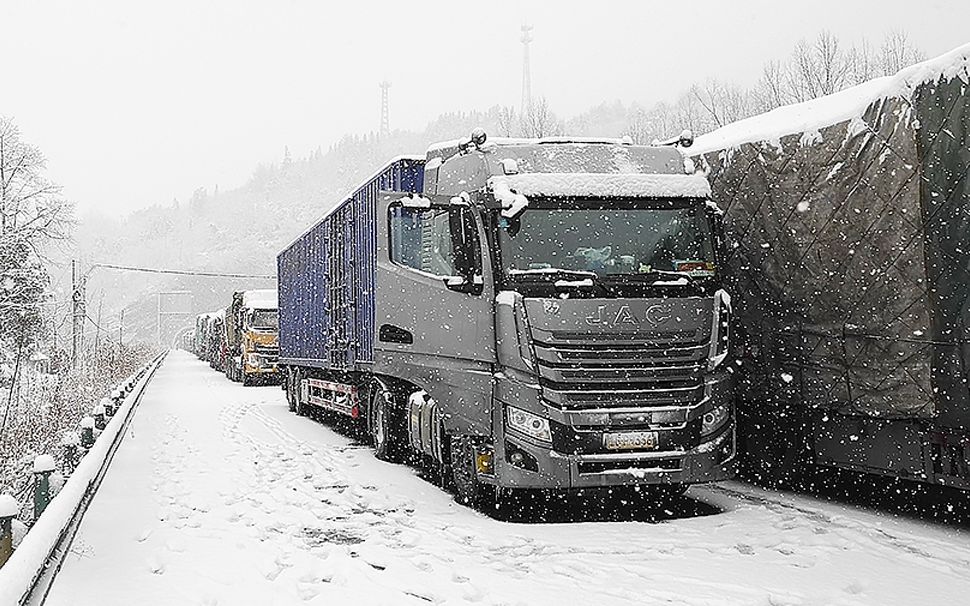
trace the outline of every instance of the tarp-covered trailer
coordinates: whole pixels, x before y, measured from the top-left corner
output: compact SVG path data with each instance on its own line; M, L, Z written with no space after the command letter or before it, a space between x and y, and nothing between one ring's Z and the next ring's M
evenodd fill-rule
M280 364L340 371L354 371L374 362L375 320L375 298L377 231L376 205L379 191L422 192L424 157L400 157L387 164L278 255L280 346Z
M738 401L749 471L768 480L790 479L807 455L817 464L970 488L970 181L970 44L932 60L836 94L731 124L699 139L690 153L709 174L714 196L726 213L725 226L734 246L730 261L737 318L745 345L738 364L744 379Z

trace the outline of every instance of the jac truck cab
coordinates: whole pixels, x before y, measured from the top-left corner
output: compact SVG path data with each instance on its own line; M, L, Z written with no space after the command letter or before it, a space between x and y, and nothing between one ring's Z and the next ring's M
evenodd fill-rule
M720 264L724 251L719 213L705 177L691 172L677 146L634 146L627 141L604 139L489 140L478 128L469 139L433 146L424 157L397 159L338 204L336 209L279 255L281 358L291 408L300 413L315 405L360 418L381 457L421 456L451 480L461 501L481 505L518 488L565 490L628 486L663 495L678 494L691 484L728 479L735 473L733 385L728 363L731 299L723 288Z

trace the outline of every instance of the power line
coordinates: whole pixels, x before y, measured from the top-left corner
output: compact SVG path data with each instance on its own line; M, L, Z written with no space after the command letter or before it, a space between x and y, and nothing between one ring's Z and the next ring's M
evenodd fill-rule
M195 271L137 267L100 263L94 263L91 268L96 267L126 271L160 274L167 274L193 276L208 277L243 278L275 280L276 275L264 275L248 274L226 273Z

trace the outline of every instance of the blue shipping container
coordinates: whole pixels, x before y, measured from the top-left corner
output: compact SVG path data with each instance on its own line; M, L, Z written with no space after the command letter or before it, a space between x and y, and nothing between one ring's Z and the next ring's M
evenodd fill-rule
M375 321L375 292L378 219L375 205L380 191L422 192L424 159L409 157L392 161L341 201L333 210L278 255L279 329L280 363L317 367L336 370L352 370L374 361Z

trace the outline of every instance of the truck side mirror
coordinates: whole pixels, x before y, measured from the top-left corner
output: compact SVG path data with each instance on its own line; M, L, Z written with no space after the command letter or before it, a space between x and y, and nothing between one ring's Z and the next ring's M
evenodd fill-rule
M722 212L710 209L708 211L715 241L718 248L718 253L725 256L729 254L730 245L724 227L724 216Z
M449 227L451 232L454 267L456 275L445 278L445 284L449 289L470 294L479 294L483 291L482 262L477 227L471 207L462 205L451 205L449 209Z

